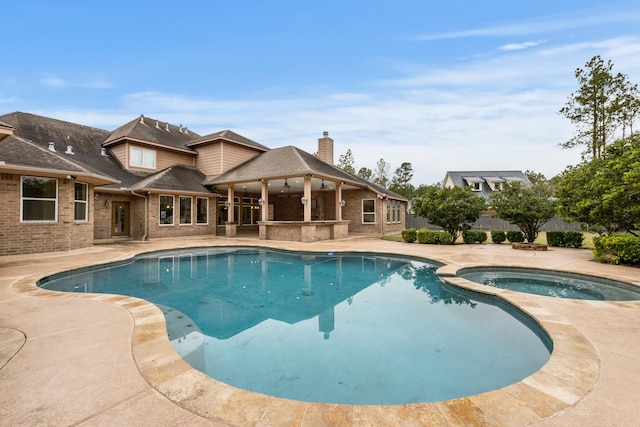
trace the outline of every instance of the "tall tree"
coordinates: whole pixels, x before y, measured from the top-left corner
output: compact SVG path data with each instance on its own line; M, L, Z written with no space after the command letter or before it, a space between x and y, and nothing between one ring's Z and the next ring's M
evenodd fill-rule
M552 194L551 186L544 180L534 181L531 186L516 183L506 184L502 190L492 194L489 203L495 210L494 217L506 220L515 225L522 231L528 242L533 243L538 236L540 228L548 221L556 215L556 209L555 204Z
M389 184L389 178L388 174L389 174L390 165L385 162L382 157L377 163L377 165L373 175L373 182L378 185L384 188L388 188Z
M460 187L444 188L437 185L434 185L425 187L421 186L421 196L414 198L414 210L417 215L426 218L429 222L442 228L450 235L450 243L454 244L462 231L471 227L473 223L479 218L486 205L485 200L473 193L470 187Z
M350 149L346 149L348 150L344 154L339 156L338 167L350 173L355 174L354 161L354 157Z
M614 76L612 72L613 66L611 61L606 62L598 54L585 64L585 68L579 68L574 72L580 86L577 91L570 95L565 105L559 112L578 127L572 139L561 144L562 148L571 148L584 144L587 148L584 154L589 154L593 158L598 158L601 154L604 147L611 139L618 123L619 111L621 103L619 98L624 90L623 85L625 81L625 76L619 73Z
M368 181L370 181L373 173L372 170L366 167L363 167L359 169L357 174L359 177Z
M410 182L413 177L413 173L412 164L408 162L403 162L400 167L396 168L389 187L390 190L407 198L410 199L414 196L415 188Z
M583 162L576 166L569 167L560 175L555 193L558 200L560 214L569 221L577 221L590 226L597 231L612 232L628 232L635 235L640 228L640 135L633 135L632 137L621 139L606 147L601 158Z

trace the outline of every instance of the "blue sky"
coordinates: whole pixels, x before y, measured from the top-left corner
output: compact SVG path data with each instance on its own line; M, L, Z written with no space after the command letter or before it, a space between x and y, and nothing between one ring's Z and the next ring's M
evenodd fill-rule
M311 153L317 151L317 139L327 130L335 141L335 159L351 148L357 169L364 166L373 169L381 157L391 166L390 175L403 162L411 162L414 170L413 185L439 183L447 170L512 169L537 171L551 177L580 160L580 149L562 150L557 145L573 136L574 126L557 113L578 85L573 72L597 54L614 63L614 72L626 73L632 82L640 84L640 5L635 1L433 1L184 1L122 1L96 2L20 0L3 5L2 62L0 69L0 114L24 111L111 130L141 115L185 126L203 135L228 128L272 148L293 144Z

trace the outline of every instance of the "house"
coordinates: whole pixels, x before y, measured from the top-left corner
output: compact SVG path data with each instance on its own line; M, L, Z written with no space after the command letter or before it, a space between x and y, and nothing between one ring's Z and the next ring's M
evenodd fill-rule
M521 171L512 171L448 171L443 181L443 187L447 188L456 187L470 187L472 191L483 198L488 199L495 191L500 191L505 183L510 183L519 182L529 186L531 184L525 174Z
M22 112L0 115L0 196L3 213L0 223L0 255L66 250L90 246L95 242L116 239L146 240L163 237L235 235L253 233L262 239L293 240L305 242L346 237L351 233L374 233L379 235L397 232L404 228L407 199L333 166L333 141L326 132L318 141L318 157L292 146L271 149L229 130L202 136L180 125L175 125L142 115L112 131L105 130Z

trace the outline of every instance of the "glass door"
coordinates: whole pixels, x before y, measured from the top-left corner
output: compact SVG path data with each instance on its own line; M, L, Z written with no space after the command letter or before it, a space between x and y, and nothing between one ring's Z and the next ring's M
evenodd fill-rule
M117 202L113 201L112 204L112 222L111 233L112 237L118 237L129 236L129 223L130 209L129 202Z

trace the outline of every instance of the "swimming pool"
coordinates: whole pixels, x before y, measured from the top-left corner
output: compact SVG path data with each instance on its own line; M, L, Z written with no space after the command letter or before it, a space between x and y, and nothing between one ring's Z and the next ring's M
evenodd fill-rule
M571 273L519 268L497 267L479 267L460 270L457 275L471 281L493 287L527 293L553 297L586 300L621 301L640 300L640 288L618 281Z
M63 291L116 293L143 298L158 305L165 314L170 339L175 348L192 366L219 380L237 387L276 396L305 401L356 404L393 404L437 401L470 395L499 388L521 380L542 367L549 358L552 344L537 324L506 303L446 285L434 273L439 265L428 261L377 254L329 253L303 253L251 248L226 247L184 250L143 255L128 262L75 271L43 279L39 284L43 288Z

